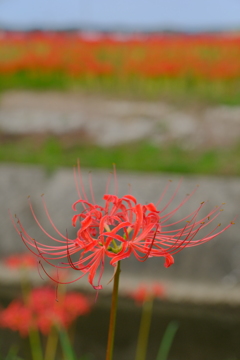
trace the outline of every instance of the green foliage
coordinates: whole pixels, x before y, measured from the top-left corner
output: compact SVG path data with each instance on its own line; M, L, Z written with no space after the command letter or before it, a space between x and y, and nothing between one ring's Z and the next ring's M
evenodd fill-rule
M179 326L177 322L175 321L171 321L168 325L164 334L163 338L162 338L158 354L156 360L166 360L168 359L168 355L170 351L172 343Z
M95 76L90 74L86 74L80 77L74 77L61 72L42 72L20 71L14 74L0 74L0 91L12 89L47 90L56 90L60 91L71 90L76 90L88 93L112 95L138 99L151 100L158 100L160 99L177 103L194 103L199 102L207 104L222 104L235 105L240 104L240 78L235 78L228 80L212 80L198 79L190 75L178 78L158 77L146 77L133 75L126 77L101 75Z
M51 171L60 166L71 166L75 165L77 159L80 159L82 167L95 168L109 168L112 163L116 163L118 169L136 171L157 171L181 173L228 175L240 175L240 147L239 145L228 148L219 148L198 150L190 149L184 149L179 145L172 144L160 147L147 142L138 142L106 148L86 143L87 144L67 144L63 139L51 136L39 142L34 138L25 138L5 140L0 143L0 162L10 162L30 164L41 164Z
M76 358L70 340L66 331L64 328L59 326L58 328L57 328L61 345L65 360L76 360Z
M18 350L18 346L14 345L10 348L10 349L6 357L4 359L0 354L0 360L24 360L17 355L19 348Z

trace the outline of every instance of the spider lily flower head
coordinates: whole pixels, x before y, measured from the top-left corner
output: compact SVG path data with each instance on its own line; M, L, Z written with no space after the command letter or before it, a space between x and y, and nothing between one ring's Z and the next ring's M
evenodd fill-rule
M113 276L115 272L118 261L134 256L140 261L144 261L152 257L163 257L165 261L163 266L168 267L174 263L174 255L185 248L202 244L211 240L232 226L233 221L220 230L218 224L212 227L208 226L221 214L222 206L217 206L199 220L199 213L205 205L205 201L198 205L196 209L182 219L175 221L170 220L191 197L195 192L197 188L187 195L183 199L175 208L169 211L169 207L179 190L179 185L165 206L159 207L169 187L170 181L167 185L159 199L156 203L141 204L130 193L118 198L116 171L114 167L115 194L110 194L108 190L108 182L102 205L97 204L95 200L91 178L89 180L90 185L91 199L87 198L81 175L80 164L74 172L76 186L78 194L78 199L72 206L76 213L72 219L72 226L76 228L76 236L73 240L60 233L53 222L49 214L44 198L42 197L44 209L51 225L59 237L54 237L48 233L40 223L29 200L30 209L36 222L43 232L52 243L46 245L32 238L27 232L18 218L14 224L15 228L28 248L40 259L40 263L44 271L46 271L42 264L41 259L52 266L65 269L71 267L81 273L73 282L87 274L89 283L97 290L102 289L101 280L107 258L114 269ZM201 236L201 230L207 227L211 228L209 232ZM52 263L53 260L61 261L58 265ZM54 279L47 274L50 278L60 283L59 279ZM77 255L77 260L72 259ZM78 210L81 205L81 211Z

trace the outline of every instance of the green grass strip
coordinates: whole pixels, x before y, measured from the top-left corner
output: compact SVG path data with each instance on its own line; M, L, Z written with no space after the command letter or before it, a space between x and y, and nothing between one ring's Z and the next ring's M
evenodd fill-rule
M25 71L20 71L13 74L0 74L0 91L4 91L14 89L43 90L58 90L62 91L73 90L103 95L116 96L147 100L162 100L174 102L182 104L186 104L198 102L206 104L217 104L240 105L240 78L236 78L225 80L216 80L197 78L198 77L184 76L175 78L161 77L155 77L129 76L125 77L115 76L101 76L86 74L80 77L74 77L62 72Z
M189 149L184 149L177 145L171 145L159 147L147 142L139 142L106 148L89 144L77 145L70 145L65 143L56 137L48 137L42 143L30 138L26 138L16 141L2 141L0 147L0 162L30 164L40 164L46 167L50 171L62 166L72 166L76 164L77 159L80 159L82 167L95 168L110 168L112 163L116 163L118 169L132 171L181 173L198 174L224 175L231 176L240 176L240 144L230 148L218 148L198 150Z

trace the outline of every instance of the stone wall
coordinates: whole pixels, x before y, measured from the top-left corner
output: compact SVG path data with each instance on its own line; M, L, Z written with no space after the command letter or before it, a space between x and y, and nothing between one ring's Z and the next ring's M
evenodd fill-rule
M10 165L0 165L0 252L1 258L8 254L25 251L25 246L16 232L10 220L9 211L13 214L17 214L26 229L31 236L40 241L45 241L46 237L41 231L32 216L28 203L28 196L30 195L33 206L39 220L48 231L54 236L59 237L51 227L43 207L41 195L43 192L51 218L55 224L64 235L68 233L69 238L75 238L75 229L71 224L71 218L74 213L71 207L72 203L78 199L72 169L63 168L51 173L45 171L42 167ZM186 249L175 255L175 264L167 269L163 267L163 258L149 259L142 264L134 259L129 259L122 262L122 270L125 277L129 271L141 277L148 276L158 279L200 281L219 283L224 283L232 287L240 282L240 261L239 222L236 218L236 224L218 237L203 245ZM239 212L240 178L219 177L185 176L172 206L176 205L189 193L199 184L197 191L185 205L173 216L173 222L182 218L188 213L197 208L202 201L207 201L201 215L206 215L212 208L225 202L224 210L215 222L216 225L221 222L223 227L233 220ZM160 174L128 173L118 171L118 180L119 196L129 192L129 185L133 195L137 197L138 201L144 203L157 201L166 184L171 180L170 187L162 204L167 203L177 186L181 177L174 175ZM111 169L107 171L99 171L95 170L91 173L96 202L101 201ZM83 181L89 195L89 172L85 169L82 173ZM109 191L114 191L113 184Z

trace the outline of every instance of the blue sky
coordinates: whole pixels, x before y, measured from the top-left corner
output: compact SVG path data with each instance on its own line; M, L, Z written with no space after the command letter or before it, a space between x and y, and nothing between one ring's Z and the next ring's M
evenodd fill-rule
M233 28L240 27L240 0L131 0L0 0L0 24L17 27L55 27L92 25L105 27L122 26L137 28L142 27L161 27L190 29L219 28Z

